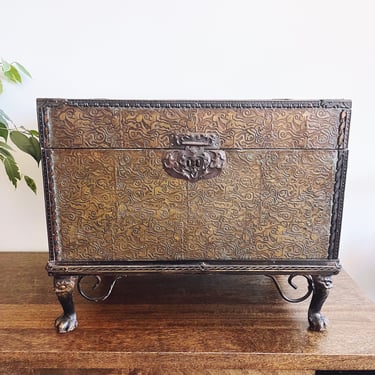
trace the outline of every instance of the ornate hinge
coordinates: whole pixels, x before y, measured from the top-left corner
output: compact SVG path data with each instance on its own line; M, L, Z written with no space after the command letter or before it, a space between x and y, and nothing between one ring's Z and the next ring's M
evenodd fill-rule
M187 180L191 182L195 182L202 179L207 179L215 177L219 175L226 162L226 156L224 150L218 150L220 143L218 135L211 133L207 134L194 133L190 134L175 134L171 136L171 146L180 149L168 150L165 154L162 160L163 166L165 170L170 176Z

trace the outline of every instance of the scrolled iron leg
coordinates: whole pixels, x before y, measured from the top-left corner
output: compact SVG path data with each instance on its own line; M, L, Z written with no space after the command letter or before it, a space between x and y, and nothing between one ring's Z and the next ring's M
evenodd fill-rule
M331 289L333 284L332 280L332 276L312 275L313 285L313 294L309 308L308 313L308 318L310 326L310 330L316 331L320 331L325 330L328 322L327 318L321 313L322 307L327 298L329 293L329 289Z
M72 295L76 283L77 277L73 276L54 276L54 286L57 297L62 306L63 310L63 314L56 319L55 324L56 328L59 333L66 333L71 331L75 329L78 324Z

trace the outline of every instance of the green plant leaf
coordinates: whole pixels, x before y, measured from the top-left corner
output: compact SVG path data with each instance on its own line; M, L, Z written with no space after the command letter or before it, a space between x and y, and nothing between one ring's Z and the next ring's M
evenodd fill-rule
M35 181L30 177L26 175L22 176L18 165L13 155L13 148L7 143L9 138L17 148L33 157L39 165L41 158L41 150L39 142L39 133L35 130L29 130L23 127L17 128L4 111L0 109L0 138L5 141L0 140L0 160L4 165L8 178L16 189L19 181L23 178L29 188L36 194L37 188ZM17 62L10 63L2 58L0 61L0 95L3 91L3 82L22 83L22 79L25 75L31 78L30 72L21 64Z
M15 62L11 65L16 65L19 70L26 75L31 78L32 78L32 77L29 71L21 64L17 62Z
M20 172L17 164L14 159L15 158L9 157L3 159L4 166L8 177L11 182L15 187L16 189L18 181L22 178L21 177Z
M0 158L2 161L7 158L10 158L14 160L14 158L11 153L7 150L3 148L0 147Z
M4 76L10 81L14 83L22 83L22 78L20 74L17 69L13 66L11 65L9 70L5 71L4 72Z
M38 165L39 165L41 158L41 150L40 145L38 139L32 136L30 138L29 136L29 141L33 149L33 153L31 154L30 154L36 161Z
M37 187L35 181L30 177L25 175L24 178L25 181L28 187L36 194L37 192Z
M0 141L0 150L3 149L11 151L13 150L7 143Z
M11 64L6 61L7 60L1 59L1 64L3 73L4 73L10 70L11 66Z
M9 145L5 144L6 147L3 147L3 145L0 145L0 154L1 160L4 160L5 158L9 158L15 161L14 157L11 152L12 151L13 151L11 147ZM0 142L1 143L3 143L4 142Z
M0 121L6 125L10 122L12 122L10 118L8 117L4 111L0 109Z
M39 138L39 132L36 130L27 130L28 133L33 136L37 138Z
M28 137L19 131L17 130L13 130L11 131L10 132L10 137L13 143L21 150L27 153L30 153L30 151L32 152L31 146Z
M39 164L41 157L41 153L40 146L38 140L34 137L32 136L28 137L24 134L21 132L17 130L12 130L10 133L10 138L15 145L22 151L28 154L34 158L37 162Z
M0 121L0 137L1 137L6 141L7 141L9 132L8 128L6 124Z

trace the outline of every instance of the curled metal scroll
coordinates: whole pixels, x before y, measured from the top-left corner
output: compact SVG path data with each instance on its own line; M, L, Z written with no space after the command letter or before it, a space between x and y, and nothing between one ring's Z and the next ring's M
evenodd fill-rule
M122 276L118 276L113 279L106 294L98 297L91 297L85 293L81 285L81 281L86 277L95 277L96 281L94 285L90 289L95 290L102 282L102 278L98 275L83 275L78 278L77 287L77 289L81 296L90 301L99 302L106 300L111 294L113 288L117 282L118 280L122 278Z
M311 276L309 275L305 275L291 274L288 278L288 283L292 288L297 289L299 289L297 285L293 283L293 279L297 276L301 276L305 278L307 281L307 292L302 296L298 298L290 298L285 295L281 289L281 288L274 276L270 275L264 275L266 276L273 280L274 283L280 295L285 301L293 303L297 303L301 302L305 300L312 294L314 287L313 280Z

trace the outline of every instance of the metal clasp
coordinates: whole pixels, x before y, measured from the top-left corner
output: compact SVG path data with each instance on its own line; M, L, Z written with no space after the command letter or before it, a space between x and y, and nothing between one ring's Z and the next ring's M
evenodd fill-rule
M162 162L164 170L171 176L176 178L185 179L191 182L195 182L199 180L212 178L218 176L226 163L226 156L224 150L218 150L220 143L218 135L214 133L203 134L199 133L193 133L189 134L172 134L170 137L172 147L179 149L167 151L163 157Z
M186 146L193 146L204 147L207 149L217 149L220 147L220 143L219 136L215 133L191 133L189 134L172 134L170 137L171 147L176 148L182 148Z

